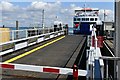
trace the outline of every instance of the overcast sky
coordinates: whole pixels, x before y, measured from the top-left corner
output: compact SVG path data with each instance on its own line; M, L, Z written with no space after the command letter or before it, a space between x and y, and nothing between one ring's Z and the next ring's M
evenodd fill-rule
M45 11L45 26L49 27L54 24L52 23L56 20L62 21L64 23L68 23L72 28L72 20L74 15L74 11L75 9L79 9L85 6L84 5L86 2L86 6L89 7L94 8L98 8L100 9L99 14L100 18L103 19L103 14L105 9L106 15L107 13L106 20L108 21L112 21L114 18L114 2L111 0L110 1L110 2L99 2L92 1L94 2L88 2L83 0L78 2L79 1L75 0L74 2L68 2L67 0L63 2L63 0L61 3L61 0L57 1L52 0L51 2L44 0L32 0L32 2L25 0L22 1L22 0L18 2L14 0L11 0L11 3L10 0L4 0L0 2L0 10L1 14L0 23L1 21L0 26L4 25L3 24L8 27L15 27L15 21L18 20L20 22L19 25L21 27L31 26L35 24L39 24L41 27L42 13L43 8ZM57 15L57 19L56 17Z

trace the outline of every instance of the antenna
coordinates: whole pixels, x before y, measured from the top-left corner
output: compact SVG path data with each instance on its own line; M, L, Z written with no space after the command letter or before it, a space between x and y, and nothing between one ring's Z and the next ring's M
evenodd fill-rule
M84 7L85 13L85 17L86 15L86 3L85 1Z

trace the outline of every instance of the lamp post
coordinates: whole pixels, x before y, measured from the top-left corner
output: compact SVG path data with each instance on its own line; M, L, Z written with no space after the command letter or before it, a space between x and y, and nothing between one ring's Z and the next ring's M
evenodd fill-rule
M42 11L42 22L43 34L45 33L44 28L45 28L44 25L44 8Z
M16 39L20 38L19 37L18 32L19 28L18 23L20 22L16 21L16 31L17 29L16 34Z

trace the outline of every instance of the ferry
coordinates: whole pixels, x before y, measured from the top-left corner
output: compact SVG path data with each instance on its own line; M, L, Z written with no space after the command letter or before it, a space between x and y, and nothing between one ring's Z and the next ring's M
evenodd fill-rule
M75 10L75 16L73 18L73 29L74 27L73 33L75 34L90 35L91 33L91 29L90 25L92 24L97 28L99 29L96 29L100 31L98 32L100 36L101 35L103 34L103 25L101 20L100 19L98 13L99 15L99 9L97 8L82 8L80 9Z

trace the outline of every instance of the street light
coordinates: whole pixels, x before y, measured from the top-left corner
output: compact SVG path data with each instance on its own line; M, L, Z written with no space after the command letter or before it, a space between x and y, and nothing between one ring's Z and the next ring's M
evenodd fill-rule
M44 25L44 8L42 11L42 22L43 34L45 33L44 28L45 28Z

